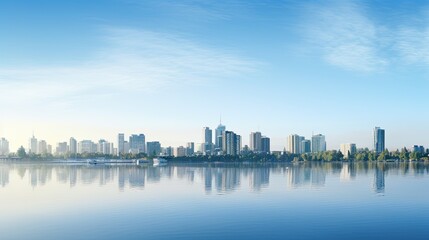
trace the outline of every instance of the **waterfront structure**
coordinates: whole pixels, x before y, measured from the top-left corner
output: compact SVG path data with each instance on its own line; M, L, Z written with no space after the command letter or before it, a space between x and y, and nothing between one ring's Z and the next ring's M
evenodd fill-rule
M187 148L183 147L184 146L180 146L174 149L174 156L177 157L185 157L187 154Z
M375 127L374 130L374 150L376 153L380 153L384 151L385 149L385 130L380 128L381 127Z
M0 138L0 156L4 156L8 155L10 150L9 149L9 142L8 140L4 138Z
M325 136L321 134L316 134L318 135L314 135L313 134L311 143L312 147L312 152L316 153L318 152L322 152L326 151L326 143Z
M220 123L216 129L215 130L215 150L217 151L221 151L222 149L222 139L223 133L226 129L226 126Z
M145 153L146 151L145 135L143 134L134 134L129 137L130 151L133 153Z
M155 141L151 142L147 142L146 147L147 151L147 155L150 156L159 156L161 152L161 145L158 141Z
M57 142L56 153L58 155L62 155L67 153L68 151L68 147L67 142L59 142L58 144Z
M311 151L311 142L312 141L308 140L305 139L301 141L300 144L300 153L310 153Z
M124 135L123 133L119 133L118 136L117 143L118 141L117 151L118 155L125 153L124 148L124 144L125 140Z
M262 150L262 144L261 140L262 136L261 132L251 132L249 138L250 140L249 144L250 150L256 153L260 153Z
M340 150L344 157L344 159L348 159L350 155L352 155L356 153L357 151L356 144L352 143L345 143L340 145Z
M241 148L241 136L238 135L231 131L225 131L223 134L222 138L223 142L222 144L223 148L222 150L224 155L236 155L240 154Z
M300 145L303 138L303 137L300 136L296 134L293 134L288 136L288 150L290 153L297 154L301 153L300 149Z
M211 155L213 147L212 136L212 130L208 127L204 127L203 130L203 136L202 151L204 155Z
M75 138L71 137L69 140L69 152L72 154L76 154L77 152L77 140Z
M47 152L47 142L44 140L40 140L38 143L38 154L46 154Z
M187 145L186 149L187 151L187 156L191 156L194 155L195 149L194 142L188 142Z
M33 133L32 139L31 137L29 140L29 153L32 153L37 154L38 146L38 142L37 137L36 139Z
M269 154L271 152L270 149L270 138L266 137L267 136L262 136L261 139L261 152L267 154Z

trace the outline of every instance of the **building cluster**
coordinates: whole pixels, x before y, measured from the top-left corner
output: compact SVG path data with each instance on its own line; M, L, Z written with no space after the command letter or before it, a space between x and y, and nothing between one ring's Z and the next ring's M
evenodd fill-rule
M26 150L27 153L40 154L68 155L88 153L95 153L109 155L139 154L143 153L149 156L169 156L182 157L198 155L228 155L233 156L250 153L261 154L267 154L271 153L270 138L262 135L259 131L250 133L249 138L249 145L242 146L242 140L241 136L232 131L227 130L225 125L220 123L215 130L213 136L213 131L208 127L202 128L202 143L196 148L194 142L188 142L185 146L173 147L162 147L160 141L152 141L146 142L146 138L144 134L132 134L126 139L124 133L119 133L116 144L102 139L95 142L91 140L86 140L78 141L72 137L67 141L57 143L54 148L44 140L39 140L33 135L29 140L28 148ZM312 135L311 139L307 139L303 136L293 134L288 136L286 150L290 153L295 154L316 153L326 151L327 147L325 136L321 134ZM385 151L385 130L375 126L373 133L374 144L373 147L374 152L379 153ZM340 145L340 151L346 159L359 151L355 143L344 143ZM0 138L0 156L6 156L10 153L8 140L4 138ZM426 153L426 149L423 146L415 145L410 148L412 152Z

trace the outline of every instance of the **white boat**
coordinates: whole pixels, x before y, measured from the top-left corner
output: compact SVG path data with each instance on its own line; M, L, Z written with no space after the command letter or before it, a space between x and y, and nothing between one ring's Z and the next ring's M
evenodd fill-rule
M163 158L154 158L153 160L153 164L154 166L158 166L164 164L168 163L167 162L167 160Z

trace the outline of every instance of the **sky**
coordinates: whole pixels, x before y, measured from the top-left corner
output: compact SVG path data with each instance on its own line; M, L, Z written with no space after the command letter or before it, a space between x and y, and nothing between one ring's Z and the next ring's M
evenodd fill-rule
M202 128L208 126L215 129L221 118L225 126L243 137L243 145L248 143L250 131L260 131L271 139L272 150L283 150L289 134L298 134L310 138L313 133L325 134L328 149L339 149L340 143L356 143L358 147L373 147L373 128L378 125L386 130L386 148L393 149L415 145L429 146L428 110L429 64L429 3L422 1L345 1L233 0L229 1L209 0L158 1L152 0L84 0L64 1L42 0L1 0L0 6L0 137L7 137L14 152L20 145L27 146L29 137L33 134L53 145L70 138L115 141L117 133L145 133L147 141L160 141L163 146L179 146L191 142L202 143Z

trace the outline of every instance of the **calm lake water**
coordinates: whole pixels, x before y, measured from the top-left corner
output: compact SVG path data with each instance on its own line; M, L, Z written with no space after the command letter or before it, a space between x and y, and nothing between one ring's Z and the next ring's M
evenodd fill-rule
M98 165L76 164L0 162L0 239L429 239L429 165L422 163L344 163L256 164L184 164L174 163L159 167L128 165Z

